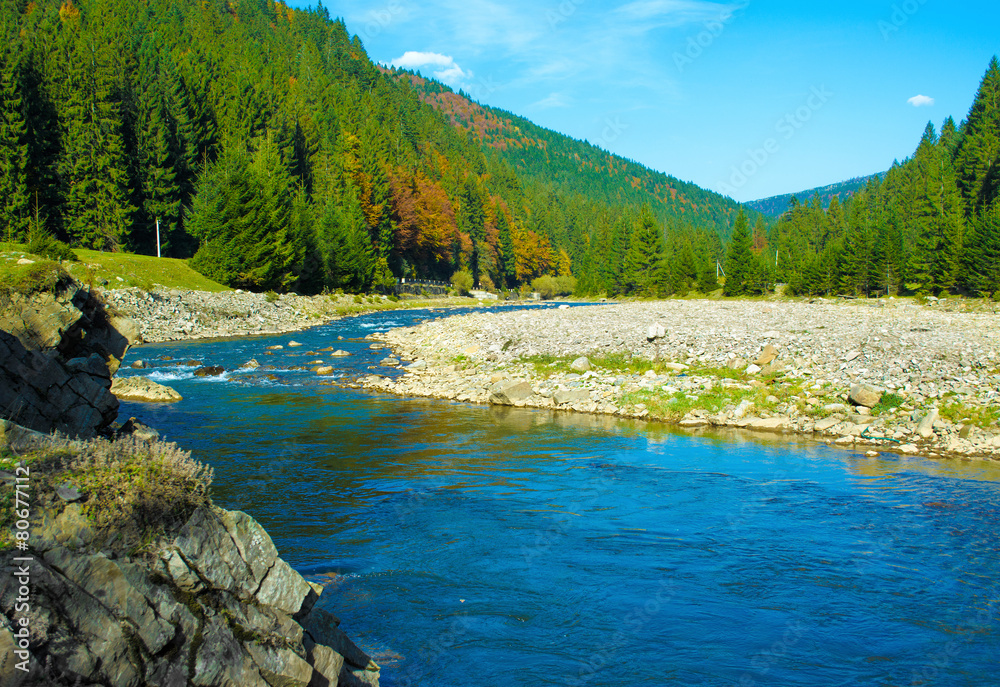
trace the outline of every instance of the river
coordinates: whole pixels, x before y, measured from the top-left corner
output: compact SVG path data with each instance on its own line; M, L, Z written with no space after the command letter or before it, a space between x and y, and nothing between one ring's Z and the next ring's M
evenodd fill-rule
M248 511L267 528L283 557L304 575L327 586L319 605L340 617L347 632L381 664L383 686L595 685L1000 685L1000 468L996 464L931 460L887 454L875 458L799 439L768 439L739 433L691 435L653 424L538 410L482 407L444 401L400 398L332 387L310 371L285 369L322 359L337 367L337 375L356 376L383 357L363 336L445 314L397 310L347 319L301 332L273 337L141 346L128 355L157 365L151 370L123 370L122 375L142 374L176 388L185 398L173 406L122 403L121 418L135 415L215 468L214 499L220 506ZM194 378L192 366L167 366L190 359L231 370L219 378ZM276 369L235 370L252 357ZM327 346L349 351L349 358L328 358Z

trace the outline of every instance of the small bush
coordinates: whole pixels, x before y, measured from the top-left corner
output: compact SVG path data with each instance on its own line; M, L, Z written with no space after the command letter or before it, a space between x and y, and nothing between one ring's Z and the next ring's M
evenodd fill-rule
M547 274L532 281L532 288L541 295L542 298L548 300L558 296L562 296L571 295L576 287L576 279L571 276L566 276L554 277Z
M69 482L84 494L83 511L94 525L98 539L120 550L134 551L179 528L197 508L211 504L209 491L213 475L212 469L192 459L189 453L172 444L160 442L149 443L134 437L123 437L113 442L108 440L72 441L56 436L48 445L19 457L6 450L0 452L0 469L13 472L16 464L23 461L31 470L33 495L32 500L40 504L61 502L54 492L57 486ZM6 534L15 519L13 499L7 497L13 489L0 492L0 529ZM13 544L9 537L0 536L0 551Z
M114 441L94 440L85 443L62 462L67 472L59 477L73 482L86 496L84 511L102 535L118 535L123 544L132 546L150 542L158 536L182 525L197 508L210 503L209 487L213 478L212 468L192 459L189 452L183 451L175 444L159 442L149 443L134 437L123 437Z
M279 297L277 293L272 290L270 290L265 293L265 300L269 303L273 303L277 301Z
M874 414L881 414L902 406L905 401L903 397L895 393L889 392L883 394L878 403L874 406L872 410Z
M451 283L459 295L467 295L473 287L473 278L471 273L467 270L461 270L454 273L451 277Z
M354 303L359 304L363 303L364 299L360 294L356 294L353 299Z
M400 298L396 295L394 294L389 296L389 300L394 303L399 302Z
M79 257L64 243L58 240L42 228L32 228L29 232L26 250L31 254L57 261L67 260L77 262Z
M48 261L39 261L32 264L23 266L17 265L8 269L0 270L0 296L9 296L13 294L18 294L29 296L38 293L60 293L73 282L72 277L59 263Z
M480 288L486 291L491 292L495 292L495 286L491 278L487 275L483 275L480 279Z

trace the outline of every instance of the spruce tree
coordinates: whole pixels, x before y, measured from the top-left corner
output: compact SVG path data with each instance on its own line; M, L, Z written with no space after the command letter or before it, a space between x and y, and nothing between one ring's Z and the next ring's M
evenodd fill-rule
M1000 66L995 56L985 73L962 131L962 138L955 152L955 166L959 172L958 183L965 205L966 216L970 216L987 207L997 198L1000 173Z
M995 203L990 209L980 212L969 224L970 243L976 245L976 257L969 265L968 283L971 291L985 297L991 297L995 300L1000 300L1000 203Z
M745 295L751 287L756 267L754 256L752 252L752 237L744 210L741 206L735 222L732 235L726 256L725 269L724 295L729 297Z
M663 240L661 229L653 217L649 206L643 206L630 238L627 260L627 280L629 292L642 296L657 296L664 287L666 272Z
M19 94L17 61L10 47L6 47L0 55L0 233L4 240L10 242L22 239L28 226L29 208L26 168L28 160L28 151L25 120L23 115L22 100Z
M62 172L67 182L66 213L67 230L73 241L82 246L102 250L117 251L125 245L133 209L128 200L128 178L118 105L114 98L113 84L107 61L107 47L95 47L92 36L81 36L76 39L66 80L68 97L62 118L65 126Z
M955 286L960 276L963 221L961 201L952 164L943 147L939 144L933 125L929 123L911 164L912 170L910 199L913 213L912 222L916 237L916 246L912 262L912 277L921 292L949 290Z

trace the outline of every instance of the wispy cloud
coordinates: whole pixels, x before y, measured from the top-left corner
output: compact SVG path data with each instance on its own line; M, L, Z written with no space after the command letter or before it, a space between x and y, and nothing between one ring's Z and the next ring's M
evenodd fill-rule
M908 103L915 107L933 106L935 103L935 99L931 97L923 95L918 95L908 99Z
M438 53L429 52L407 51L401 56L391 61L391 66L401 68L418 70L425 67L432 69L431 74L437 79L451 86L461 85L473 76L473 72L463 70L452 57Z
M534 103L529 107L540 109L546 109L570 107L573 103L573 99L565 93L561 92L553 92L545 98Z
M695 0L637 0L619 8L615 13L626 20L643 22L645 27L677 27L692 23L720 19L748 6L750 2L730 3L720 3Z

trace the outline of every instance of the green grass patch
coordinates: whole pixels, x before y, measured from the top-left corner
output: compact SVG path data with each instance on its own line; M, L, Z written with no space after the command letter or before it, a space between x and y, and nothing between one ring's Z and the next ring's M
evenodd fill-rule
M19 265L12 261L0 260L0 297L9 297L15 294L28 295L46 292L57 293L71 282L69 273L58 263L46 260L40 260L28 265Z
M970 406L958 401L943 402L939 407L939 413L942 418L957 424L969 424L984 428L995 426L1000 418L1000 407L994 406Z
M211 280L189 267L186 260L122 253L112 253L81 249L74 249L81 262L72 266L69 271L80 281L100 284L104 281L108 281L107 288L137 287L149 291L156 283L168 289L194 290L214 292L227 291L228 287Z
M892 392L885 392L882 396L879 402L872 409L872 415L881 415L889 413L893 410L900 407L905 403L905 399L901 396Z
M678 421L694 410L702 410L713 414L721 412L730 405L736 406L744 400L749 400L759 407L770 406L764 400L767 394L762 390L727 387L699 393L682 392L668 393L658 389L633 391L622 394L621 400L624 404L634 406L643 403L653 417L672 422Z

